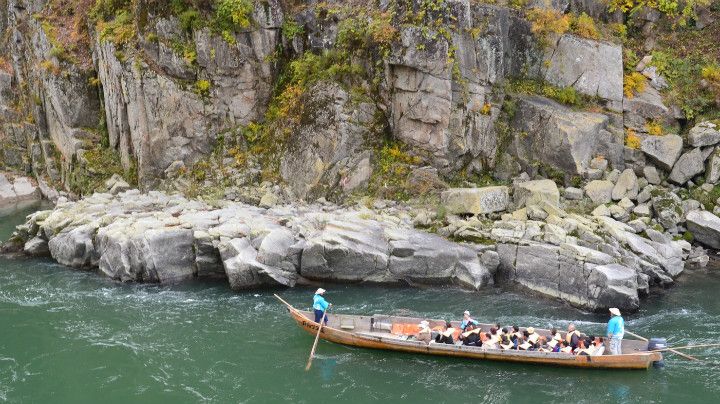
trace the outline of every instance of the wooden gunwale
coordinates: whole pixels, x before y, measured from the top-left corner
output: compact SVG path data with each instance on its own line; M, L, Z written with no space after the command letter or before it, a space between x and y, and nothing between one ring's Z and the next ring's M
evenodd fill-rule
M591 356L560 353L527 351L485 350L478 347L438 344L427 344L423 342L402 340L387 332L347 331L340 328L343 322L351 321L355 324L370 324L371 317L377 317L383 319L403 319L402 317L380 316L363 316L333 314L328 325L323 327L319 337L327 341L350 346L443 356L499 361L581 368L606 369L648 369L654 361L662 361L662 354L658 352L641 350L634 340L623 341L623 351L627 342L634 352L620 355L611 355ZM298 310L289 304L285 303L291 316L301 328L312 335L316 335L320 324L314 322L311 312ZM419 322L421 319L403 318L407 321Z

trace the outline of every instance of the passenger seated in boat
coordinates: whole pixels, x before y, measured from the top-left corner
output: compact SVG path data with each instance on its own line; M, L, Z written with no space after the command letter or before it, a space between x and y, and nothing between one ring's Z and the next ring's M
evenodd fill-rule
M526 342L522 333L518 333L520 334L514 334L515 339L514 340L514 349L518 350L519 348L520 350L520 346Z
M573 349L569 342L565 340L564 339L561 343L561 347L559 350L559 352L566 353L572 353Z
M526 331L527 333L527 339L530 343L535 344L537 343L540 336L535 330L534 327L528 327Z
M429 322L425 320L422 320L419 324L418 326L419 330L416 337L418 341L422 341L423 342L428 343L431 341L431 337L432 331L429 326Z
M503 350L507 350L515 348L514 347L514 345L507 335L502 335L501 338L499 345Z
M563 340L562 339L562 337L560 333L557 329L558 328L553 327L550 332L550 337L551 341L553 339L559 341Z
M513 325L515 326L512 326L512 330L511 339L515 344L517 347L517 339L523 335L524 334L520 333L519 328L517 325Z
M580 333L576 328L574 324L569 324L566 336L565 337L565 341L567 341L573 349L577 349L578 343L580 337Z
M594 348L592 354L591 352L591 356L598 356L603 355L605 350L604 341L602 337L595 337L592 343L592 345Z
M467 324L466 331L459 335L459 339L462 341L463 345L474 346L480 346L481 344L480 333L481 329L476 327L472 324Z
M533 346L533 344L523 337L522 338L522 342L518 344L517 350L524 350L529 351L527 350L532 350ZM520 342L520 339L517 340Z
M577 355L590 355L591 351L588 351L588 350L585 344L585 339L580 338L578 342L578 346L572 351Z
M489 333L485 333L485 337L482 346L485 349L499 349L498 344L495 338L493 338L492 334L488 332Z
M536 346L536 350L542 352L549 352L553 349L548 345L547 337L541 335L538 339Z
M468 324L472 324L475 326L479 325L479 322L478 322L470 317L470 312L466 310L463 314L463 319L460 325L460 327L463 332L466 331Z
M446 322L446 323L444 331L442 332L436 337L435 342L439 343L450 344L454 344L453 333L454 335L455 330L452 326L450 322Z

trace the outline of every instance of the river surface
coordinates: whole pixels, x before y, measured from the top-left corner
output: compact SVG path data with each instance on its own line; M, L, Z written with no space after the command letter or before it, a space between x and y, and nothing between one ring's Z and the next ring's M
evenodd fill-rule
M552 402L663 402L672 403L717 402L720 391L720 350L690 351L710 360L701 363L689 362L668 354L665 368L646 371L592 371L442 358L346 347L320 341L315 362L309 373L303 370L313 337L298 329L272 295L276 291L297 307L309 307L312 290L304 288L248 293L233 293L225 283L194 283L166 286L117 283L94 273L69 269L48 260L13 260L0 258L0 402L91 403L276 402L339 402L356 403L376 401L529 403ZM365 314L386 313L455 319L467 308L482 320L497 320L506 325L565 326L573 320L583 332L601 333L606 317L579 311L552 300L525 296L516 291L496 288L474 293L452 289L413 289L330 285L327 297L338 312ZM640 312L628 317L628 329L645 336L665 336L674 345L718 342L720 335L720 269L685 273L677 286L644 301ZM0 238L5 239L33 208L0 212Z

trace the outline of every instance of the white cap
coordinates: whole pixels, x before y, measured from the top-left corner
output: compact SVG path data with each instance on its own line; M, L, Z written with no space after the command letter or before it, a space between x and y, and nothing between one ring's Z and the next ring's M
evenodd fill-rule
M470 313L467 309L466 311L464 311L463 315L468 315L469 317Z
M621 314L618 308L610 308L609 310L611 314L615 315L616 316L620 316Z
M315 293L316 294L323 294L327 291L326 290L322 288L318 288Z
M425 327L429 326L429 322L425 320L422 320L419 324L420 327Z

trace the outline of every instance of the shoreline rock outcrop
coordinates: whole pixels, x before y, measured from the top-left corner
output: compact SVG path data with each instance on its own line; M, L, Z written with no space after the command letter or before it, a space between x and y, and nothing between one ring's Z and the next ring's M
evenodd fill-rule
M457 285L474 290L492 284L498 262L471 245L449 241L439 236L413 229L408 215L389 216L376 214L367 209L349 209L316 205L265 209L228 201L217 207L176 195L169 196L155 191L145 194L132 190L115 195L98 193L76 202L60 201L52 211L41 211L29 216L27 223L18 227L14 240L23 242L25 251L32 254L47 253L59 263L77 269L99 269L100 273L116 280L165 283L209 276L226 277L234 290L271 286L292 286L313 281L426 284L431 285Z

